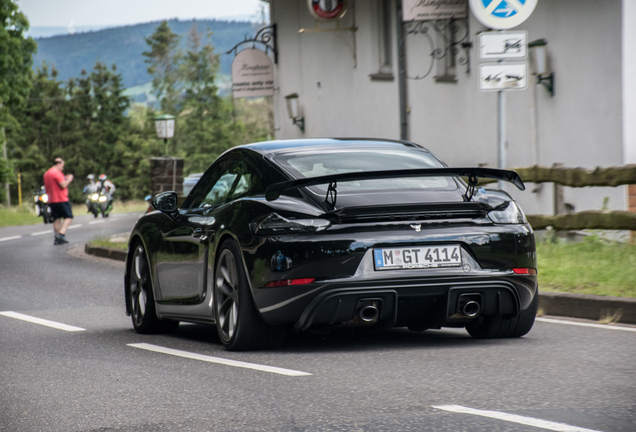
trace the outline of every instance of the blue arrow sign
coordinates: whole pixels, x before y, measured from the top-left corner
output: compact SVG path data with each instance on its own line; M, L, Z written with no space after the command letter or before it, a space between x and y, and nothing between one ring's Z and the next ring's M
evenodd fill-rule
M470 0L471 9L478 20L483 24L494 29L507 29L517 26L528 18L536 6L538 0Z

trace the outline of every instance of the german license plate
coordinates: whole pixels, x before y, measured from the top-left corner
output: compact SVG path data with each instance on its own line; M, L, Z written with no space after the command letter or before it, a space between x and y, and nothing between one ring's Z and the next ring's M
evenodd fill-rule
M433 268L462 266L460 245L443 245L416 247L400 248L390 248L374 249L374 260L375 270L391 270L412 269Z

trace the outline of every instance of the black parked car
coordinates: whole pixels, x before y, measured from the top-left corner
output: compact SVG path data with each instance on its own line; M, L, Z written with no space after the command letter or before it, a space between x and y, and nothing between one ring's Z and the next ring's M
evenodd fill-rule
M524 190L523 183L514 171L481 168L449 168L422 146L402 141L351 139L306 139L244 145L227 151L210 166L179 208L176 193L166 192L155 196L151 203L156 210L141 217L131 234L125 276L126 307L136 331L146 333L175 331L180 321L215 324L222 343L231 351L278 346L291 328L301 331L343 326L405 327L417 331L444 326L465 328L474 338L520 337L533 327L538 301L534 234L520 207L506 192L478 187L479 177L507 181Z

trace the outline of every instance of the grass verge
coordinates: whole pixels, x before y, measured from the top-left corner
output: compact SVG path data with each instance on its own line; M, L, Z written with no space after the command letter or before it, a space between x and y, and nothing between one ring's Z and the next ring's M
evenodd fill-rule
M539 289L543 291L549 291L624 297L636 297L636 245L615 242L604 240L596 236L591 236L578 243L561 243L541 242L537 244L538 270Z
M35 206L29 203L20 207L12 206L9 210L0 206L0 227L38 224L43 222L42 218L35 215ZM114 201L112 213L145 212L148 207L148 203L139 199L138 201ZM83 204L73 204L72 209L74 216L79 216L87 214L87 207Z
M95 239L89 243L93 246L108 248L112 248L126 251L127 249L127 242L111 241L113 240L107 239Z

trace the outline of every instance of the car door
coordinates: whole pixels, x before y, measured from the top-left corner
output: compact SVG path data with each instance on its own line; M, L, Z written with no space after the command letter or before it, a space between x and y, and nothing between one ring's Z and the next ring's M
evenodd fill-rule
M158 259L157 270L163 302L175 302L187 304L196 304L203 301L210 275L208 264L209 249L218 226L217 221L223 219L222 214L232 201L248 194L259 177L243 160L228 157L211 168L197 184L175 218L172 229L164 234L161 250L162 259Z
M201 178L176 216L162 225L162 240L156 259L158 289L161 295L161 303L197 304L205 300L208 272L207 268L209 244L214 235L216 220L211 213L214 209L224 203L228 191L225 186L228 182L226 162L222 161L214 166Z

